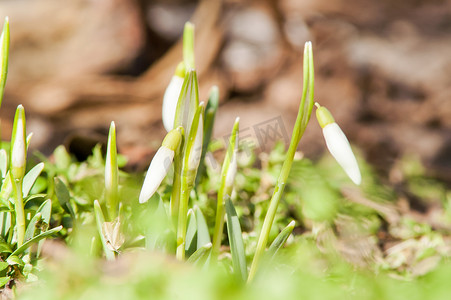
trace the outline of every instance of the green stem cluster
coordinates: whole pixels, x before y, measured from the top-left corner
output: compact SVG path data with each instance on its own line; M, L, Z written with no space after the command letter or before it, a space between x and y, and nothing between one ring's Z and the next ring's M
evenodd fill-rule
M300 140L304 133L310 118L314 103L314 96L313 92L314 84L314 80L313 57L311 43L307 41L304 51L304 71L303 90L301 102L293 131L292 136L286 158L283 164L281 172L278 178L276 186L273 193L267 213L265 217L258 241L256 250L249 273L248 281L251 281L255 276L257 269L266 247L268 240L270 231L274 221L275 215L287 181L291 168L296 150Z

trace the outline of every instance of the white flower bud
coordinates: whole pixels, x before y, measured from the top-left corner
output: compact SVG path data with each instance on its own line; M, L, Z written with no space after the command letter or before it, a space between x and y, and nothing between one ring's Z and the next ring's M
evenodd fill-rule
M139 203L144 203L148 201L153 195L167 174L169 170L173 160L175 152L163 146L159 148L159 149L152 160L147 172L139 197Z
M361 181L361 174L355 157L350 146L349 142L341 129L337 123L332 123L327 125L323 129L323 133L326 143L327 147L332 155L344 170L350 178L356 185L360 185Z
M321 107L317 102L316 104L318 108L316 113L319 124L323 129L323 133L328 150L350 178L356 185L360 185L361 181L361 175L357 161L353 153L348 140L342 130L334 120L331 114L325 107Z
M26 153L27 147L26 140L25 117L24 107L20 104L17 108L13 128L13 134L11 144L11 173L14 179L22 179L25 174L26 157Z
M151 162L146 175L139 197L139 203L144 203L148 201L153 195L167 174L172 164L175 153L180 144L182 137L182 128L180 127L173 130L168 133L162 143L162 145L157 152Z

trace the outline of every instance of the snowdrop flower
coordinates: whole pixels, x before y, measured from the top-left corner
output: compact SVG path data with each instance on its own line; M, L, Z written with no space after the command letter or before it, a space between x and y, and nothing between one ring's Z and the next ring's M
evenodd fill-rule
M178 128L170 131L163 140L162 145L157 152L151 162L146 175L139 197L139 203L144 203L148 201L153 195L167 174L172 164L175 153L180 144L182 137L182 127L178 127Z
M323 131L323 133L327 147L332 155L350 178L356 185L360 185L361 181L361 174L355 157L353 153L348 140L342 130L337 124L331 114L326 108L321 106L317 103L314 104L317 106L316 115L317 119Z
M167 132L171 131L174 127L174 122L177 104L181 90L183 85L185 74L185 66L182 61L177 67L175 73L166 89L163 99L162 114L162 118L163 124Z
M12 136L11 145L11 174L13 178L17 180L21 180L25 175L26 159L27 146L26 137L25 110L24 112L24 106L20 105L17 108L14 120Z

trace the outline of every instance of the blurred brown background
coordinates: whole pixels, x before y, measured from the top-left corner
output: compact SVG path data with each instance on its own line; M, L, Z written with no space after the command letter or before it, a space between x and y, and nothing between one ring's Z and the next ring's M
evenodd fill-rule
M315 60L315 99L330 109L352 143L363 150L363 155L381 171L388 172L395 161L406 153L419 155L432 175L451 183L451 1L427 0L381 1L361 0L268 0L264 1L216 0L195 1L181 0L71 0L0 0L0 17L9 16L11 24L11 44L10 65L6 93L1 111L3 139L9 139L11 122L16 104L22 103L26 108L29 130L34 132L32 147L48 154L61 142L81 152L91 143L105 139L109 123L114 119L118 127L118 143L120 151L129 156L131 164L144 168L164 134L161 118L162 95L178 62L182 59L180 38L184 23L190 19L196 24L196 58L202 99L206 99L211 84L217 84L221 92L221 102L214 134L217 139L227 135L236 116L240 116L244 137L254 134L256 125L273 120L290 134L300 99L302 77L302 51L305 41L312 40ZM300 147L309 157L316 158L325 149L319 126L313 118Z

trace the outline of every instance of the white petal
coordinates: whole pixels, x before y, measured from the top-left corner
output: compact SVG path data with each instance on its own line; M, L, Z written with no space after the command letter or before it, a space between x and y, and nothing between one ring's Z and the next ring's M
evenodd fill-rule
M163 98L162 117L163 124L165 128L168 132L173 129L175 116L179 95L183 84L184 78L179 77L174 75L171 80L166 90Z
M143 203L148 201L153 195L165 177L168 172L173 160L175 152L165 147L160 147L151 162L146 175L141 192L139 196L139 203Z
M346 137L339 126L335 123L327 124L323 129L323 134L325 138L327 146L329 150L332 155L344 170L350 178L356 185L360 185L361 181L361 174L355 157L353 153L349 143Z

